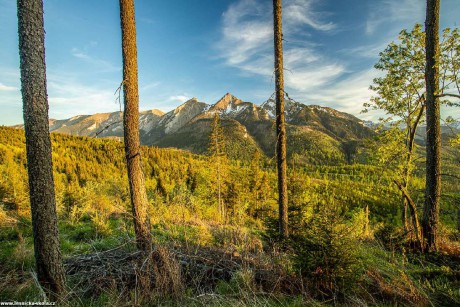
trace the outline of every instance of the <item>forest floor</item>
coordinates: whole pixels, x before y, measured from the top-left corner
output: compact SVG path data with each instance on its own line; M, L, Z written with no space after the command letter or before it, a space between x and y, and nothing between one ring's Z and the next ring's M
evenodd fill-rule
M453 238L443 237L439 252L425 255L411 251L409 244L398 242L395 232L387 236L394 238L393 242L369 237L354 241L352 248L355 254L334 255L334 247L329 251L331 259L351 257L352 266L346 271L335 270L325 257L315 264L316 269L303 273L296 264L294 252L290 244L272 241L262 232L241 226L195 223L154 225L154 250L150 257L143 257L136 251L134 237L128 219L118 217L110 220L110 229L100 233L92 222L83 220L73 225L67 222L60 222L61 244L64 256L69 294L61 301L62 306L186 305L193 306L274 306L333 305L365 306L370 305L445 306L460 306L460 243ZM33 249L30 220L22 218L0 228L0 301L43 301L44 295L38 284L34 271ZM116 236L121 227L128 227L128 231Z

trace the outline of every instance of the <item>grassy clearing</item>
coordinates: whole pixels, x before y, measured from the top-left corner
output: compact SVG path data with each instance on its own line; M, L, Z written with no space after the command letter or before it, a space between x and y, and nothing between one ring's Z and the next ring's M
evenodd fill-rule
M387 245L369 237L360 237L352 233L353 241L349 243L354 252L336 255L351 261L352 265L335 264L334 270L327 271L327 257L334 257L335 247L319 245L323 249L322 256L311 259L299 267L296 260L297 254L284 243L270 242L262 231L235 225L212 224L197 221L178 224L164 222L153 224L156 251L162 255L156 257L156 262L161 264L149 275L151 286L149 293L142 291L138 278L139 274L133 232L129 219L123 215L106 220L106 230L101 232L94 221L84 218L76 223L60 222L61 245L66 264L70 294L63 305L72 306L141 305L236 306L298 306L309 305L318 306L334 304L360 306L371 305L421 305L452 306L460 304L460 286L459 243L445 238L441 252L425 256L411 253L402 245ZM0 228L0 255L1 273L0 296L3 301L43 301L43 294L34 276L33 246L30 220L21 217L12 225ZM165 267L176 267L171 270Z

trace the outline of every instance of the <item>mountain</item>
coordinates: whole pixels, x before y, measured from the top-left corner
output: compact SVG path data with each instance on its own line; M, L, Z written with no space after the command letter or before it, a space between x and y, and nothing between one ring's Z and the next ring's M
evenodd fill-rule
M173 110L161 116L150 129L141 131L141 142L146 145L155 145L162 139L168 135L175 133L197 116L210 107L205 102L199 102L197 98L192 98ZM175 145L170 147L176 147Z
M49 123L50 127L50 132L56 132L81 136L102 137L123 137L123 117L121 112L115 112L111 113L100 113L92 115L78 115L69 119L59 120L50 119ZM142 133L146 133L152 130L160 119L165 115L162 111L154 109L146 111L140 112L139 117L139 128Z
M174 147L189 150L196 153L206 153L208 146L208 137L210 133L212 120L215 114L219 114L227 146L227 152L232 157L246 160L251 158L255 151L261 151L271 158L275 154L274 150L276 142L275 125L275 103L273 99L268 100L259 106L253 103L244 101L228 93L211 106L194 98L190 99L170 112L164 113L158 110L145 111L140 113L140 135L142 144L163 147ZM352 115L331 108L314 105L309 106L292 100L286 100L285 107L287 134L288 156L295 155L307 163L342 163L354 153L348 151L357 146L348 146L350 142L356 142L373 135L373 130L367 127L366 123ZM104 137L123 137L122 114L119 112L89 115L80 115L64 120L50 120L50 131L78 135Z

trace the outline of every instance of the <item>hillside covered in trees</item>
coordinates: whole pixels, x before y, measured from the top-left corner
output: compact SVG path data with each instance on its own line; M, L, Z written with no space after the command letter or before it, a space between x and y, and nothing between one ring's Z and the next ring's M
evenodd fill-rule
M173 252L182 273L180 283L198 296L208 287L219 295L211 301L218 303L220 294L226 301L230 292L235 299L254 300L263 304L294 303L303 290L298 287L311 287L306 303L333 297L339 300L355 299L413 303L434 302L458 303L458 259L441 255L423 260L401 252L406 249L404 235L397 229L401 225L400 192L392 182L392 171L371 163L315 166L291 160L289 166L289 214L293 246L287 250L273 240L276 236L277 203L276 176L273 160L255 152L251 162L228 159L222 161L222 198L227 210L224 218L219 212L217 197L216 170L211 155L195 155L179 150L142 147L145 180L154 239L159 246ZM129 194L122 143L115 140L78 137L52 133L53 165L61 243L70 283L75 285L75 292L87 297L81 304L98 304L115 300L116 293L136 291L120 280L129 277L130 272L118 273L106 267L120 255L128 255L133 252L134 230L130 221ZM0 132L1 177L0 194L2 203L1 218L1 259L2 275L7 276L2 292L5 298L33 298L37 290L27 270L33 266L24 141L23 130L3 127ZM455 242L459 193L454 179L445 182L446 197L442 204L442 250L459 250ZM101 258L99 271L76 274L91 254ZM192 284L190 274L208 274L213 267L216 280L209 276ZM413 183L416 200L423 182L417 175ZM95 280L84 279L84 274L103 274L101 270L107 270L107 276L92 276ZM302 268L308 278L303 282L296 268ZM277 279L289 281L289 285L270 284ZM114 260L102 251L115 249ZM320 251L313 248L330 240ZM267 292L267 297L259 297L258 291ZM207 259L204 263L197 261L198 256ZM354 292L353 298L344 298ZM316 293L318 286L323 294Z
M55 103L78 109L80 88L72 80L63 86L53 72L47 77L47 61L60 53L45 54L44 4L42 0L17 0L20 85L24 125L13 127L0 126L0 305L125 306L178 305L204 306L395 305L424 306L460 306L460 147L459 120L454 117L460 100L460 30L447 28L440 32L440 0L426 0L425 24L416 23L411 30L405 30L381 52L373 70L350 72L363 64L342 65L318 47L329 40L317 33L327 32L337 45L344 39L333 33L336 23L324 23L312 13L313 1L273 1L273 5L251 1L233 1L224 12L221 7L208 16L221 15L221 24L220 56L206 56L208 66L211 58L246 73L272 76L274 92L261 106L241 100L229 93L211 105L180 95L171 95L166 101L186 101L167 114L156 109L140 112L140 92L152 88L169 91L163 82L174 74L172 62L163 64L153 52L147 62L157 69L167 65L159 81L140 86L138 59L137 30L134 0L120 0L115 15L119 16L121 35L121 69L85 53L99 44L93 40L81 49L72 46L72 57L92 64L91 74L106 76L108 72L123 72L116 94L120 112L76 116L61 120L49 119L48 89L68 97L49 97ZM382 116L372 130L355 116L323 106L307 105L293 100L287 90L331 101L330 94L352 109L351 96L363 98L363 113L378 111ZM176 78L171 88L203 78L215 84L204 72L213 72L197 63L205 56L194 56L186 65L197 65L192 78ZM333 54L339 58L368 57L368 46L340 48ZM365 36L370 36L384 19L366 25ZM364 99L362 89L351 83L371 82ZM0 84L0 92L18 92L18 87ZM159 20L141 17L141 21L154 29ZM176 30L175 44L189 37ZM99 18L99 10L85 10L85 15ZM239 87L252 87L258 80L246 84L239 77ZM104 95L98 90L91 96L98 101ZM317 31L304 36L305 25ZM195 3L205 11L213 7ZM156 10L168 3L157 3ZM308 39L319 38L314 45Z

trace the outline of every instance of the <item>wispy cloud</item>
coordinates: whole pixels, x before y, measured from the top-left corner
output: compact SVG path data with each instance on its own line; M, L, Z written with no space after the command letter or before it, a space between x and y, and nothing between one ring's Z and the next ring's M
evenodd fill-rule
M361 58L365 58L376 59L379 57L379 53L383 51L388 45L390 41L390 39L386 38L382 38L381 40L373 44L365 45L352 48L342 49L340 52L347 55Z
M242 0L231 5L223 15L222 22L222 33L223 37L217 47L228 64L237 66L242 64L247 61L252 59L254 55L259 54L266 50L267 46L272 40L272 25L269 16L270 11L266 5L261 4L255 0Z
M369 89L370 81L379 76L382 73L372 68L367 70L350 73L340 81L337 82L332 86L311 92L309 95L312 101L316 101L316 103L329 106L353 114L359 114L363 109L363 103L368 102L371 97L374 93ZM368 114L359 117L367 118L368 117L375 117L375 114Z
M50 117L59 118L57 119L70 117L76 115L76 111L80 114L92 114L100 112L112 112L120 110L113 89L118 87L115 83L105 86L98 84L87 85L78 80L72 75L67 75L60 73L48 73L48 87L50 110Z
M262 1L254 0L240 0L229 7L222 17L222 38L218 43L217 47L226 64L238 68L244 72L271 78L273 73L273 32L272 9L270 4ZM290 46L286 44L284 53L286 73L286 86L299 91L307 91L313 87L324 85L336 78L344 71L344 66L333 60L328 59L315 50L315 46L310 42L305 42L300 46ZM335 23L322 21L325 14L314 9L317 0L287 0L283 9L283 15L286 21L284 35L288 40L301 29L309 28L318 31L330 31L336 27Z
M297 91L301 94L310 96L312 92L321 91L321 87L328 85L331 82L341 75L345 70L344 66L340 64L329 64L325 65L317 65L313 67L306 69L295 69L292 73L286 72L285 75L285 79L288 86Z
M2 66L4 67L0 67L0 71L2 72L0 75L0 82L7 83L14 83L15 85L13 86L18 87L20 86L20 72L19 68L6 66Z
M315 30L324 31L328 31L332 30L336 28L336 24L330 21L328 22L323 20L326 14L315 9L318 1L314 0L291 0L287 1L283 9L283 17L287 28L290 29L293 25L295 29L299 25L305 25L309 26Z
M0 116L0 124L5 125L13 125L21 123L23 121L22 116L22 100L20 88L20 76L19 69L7 66L2 66L0 69L1 72L0 77L0 102L2 106L2 112L3 116Z
M140 84L140 86L139 90L142 91L147 91L157 87L162 83L159 82L150 82L146 84Z
M79 59L94 66L95 66L95 68L101 72L110 72L121 71L121 66L114 65L108 61L93 56L88 53L87 51L77 48L73 47L71 51L71 55L78 59ZM96 42L91 42L92 45L97 44Z
M373 35L381 27L395 26L399 27L402 21L412 21L423 20L425 6L423 5L423 1L417 0L384 0L386 1L371 2L370 11L366 22L365 31L366 35Z
M6 85L0 82L0 92L3 91L3 92L10 91L17 91L18 89L17 87L11 86Z
M179 102L183 103L189 100L190 98L184 95L177 95L173 96L170 96L168 99L168 101L181 101Z

